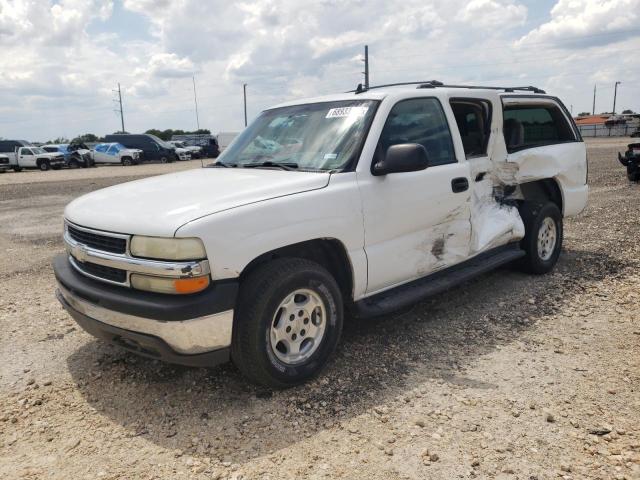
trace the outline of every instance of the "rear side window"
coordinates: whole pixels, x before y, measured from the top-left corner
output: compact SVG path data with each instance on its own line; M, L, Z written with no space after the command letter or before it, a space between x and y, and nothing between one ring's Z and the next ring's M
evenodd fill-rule
M108 145L104 144L100 144L95 147L95 151L102 153L106 152Z
M507 150L511 152L526 148L575 141L576 137L573 131L559 107L554 105L522 105L507 105L504 109L504 133Z
M491 114L491 108L490 103L485 100L464 98L466 99L451 99L451 105L461 137L466 158L471 158L486 155L488 142L490 134Z
M384 153L392 145L408 143L422 144L425 148L431 165L439 165L456 162L451 135L444 112L438 100L433 98L417 98L398 102L392 109L388 117L380 137L379 146Z

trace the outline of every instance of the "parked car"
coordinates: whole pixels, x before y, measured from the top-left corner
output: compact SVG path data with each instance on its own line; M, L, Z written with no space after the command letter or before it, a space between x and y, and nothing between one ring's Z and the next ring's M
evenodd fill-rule
M176 155L177 155L179 160L185 161L191 159L191 152L185 148L177 147L174 146Z
M630 181L636 182L640 182L640 143L632 143L627 145L627 150L623 155L618 151L618 159L622 165L626 167L627 171L627 176Z
M93 160L97 164L121 164L124 166L134 165L139 163L143 153L142 150L136 149L129 149L118 143L102 143L96 145L94 149L91 153Z
M71 157L70 153L67 148L68 144L45 144L40 147L47 152L52 153L59 153L63 155L66 163L68 165L70 157Z
M59 169L65 164L64 155L58 152L51 153L44 150L43 148L35 146L21 146L27 142L16 140L0 140L0 154L6 155L9 159L9 164L14 171L18 172L25 168L37 168L43 171L51 169Z
M640 128L636 130L630 134L630 136L635 138L640 137Z
M0 154L0 173L4 173L10 169L9 159L8 155Z
M298 384L317 374L327 362L340 337L346 310L364 318L388 314L511 261L527 272L540 275L552 271L562 251L563 219L583 211L588 198L586 148L570 115L560 100L535 88L466 88L430 83L355 90L351 93L290 102L265 110L210 167L143 179L83 195L66 206L64 237L67 251L53 261L60 302L87 332L141 355L187 365L210 366L231 359L253 382L279 388ZM511 282L503 288L521 288Z
M71 168L84 167L82 168L90 167L94 165L92 156L90 148L82 142L72 141L67 147L68 152L70 153L69 165Z
M193 145L188 145L184 142L175 140L172 140L167 143L169 143L176 148L177 152L179 148L185 150L189 153L191 158L201 158L202 154L202 147Z
M170 163L178 159L175 148L166 142L154 135L148 134L112 134L105 137L106 143L119 143L127 148L134 149L138 149L143 151L142 161L159 161L162 163Z
M182 135L172 135L172 141L179 141L189 146L199 146L201 149L201 155L206 158L216 158L220 153L219 145L215 137L210 134L186 134Z

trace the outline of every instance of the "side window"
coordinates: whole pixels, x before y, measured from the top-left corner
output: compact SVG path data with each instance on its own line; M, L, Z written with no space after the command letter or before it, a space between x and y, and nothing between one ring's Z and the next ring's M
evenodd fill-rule
M106 151L107 147L107 145L102 144L95 146L95 151L100 152L98 153L103 153Z
M504 106L504 133L507 150L511 152L526 148L573 141L577 140L573 131L559 107L554 105L526 104Z
M32 151L28 148L22 148L21 150L21 154L24 155L29 156L33 155Z
M112 155L116 155L118 151L117 144L116 146L115 144L110 146L107 152L107 154Z
M486 100L466 99L451 99L451 105L461 137L466 158L471 158L486 155L488 142L490 134L491 114L491 109L490 104Z
M426 148L430 165L439 165L456 162L451 135L444 112L438 100L433 98L417 98L398 102L392 109L387 119L379 140L379 147L384 153L392 145L408 143L416 143L421 144Z

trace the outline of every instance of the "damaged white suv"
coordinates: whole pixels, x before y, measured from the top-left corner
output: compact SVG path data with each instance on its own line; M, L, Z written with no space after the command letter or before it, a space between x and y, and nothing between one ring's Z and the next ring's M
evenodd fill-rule
M64 239L67 252L54 260L59 300L83 328L95 336L148 357L189 365L210 366L230 359L253 381L278 388L298 384L319 372L338 343L346 311L358 316L381 316L508 262L518 262L524 270L538 275L552 270L561 252L564 218L583 211L588 195L585 145L567 110L559 100L534 87L508 88L446 86L434 81L390 86L292 102L266 110L209 167L135 181L84 195L66 206Z

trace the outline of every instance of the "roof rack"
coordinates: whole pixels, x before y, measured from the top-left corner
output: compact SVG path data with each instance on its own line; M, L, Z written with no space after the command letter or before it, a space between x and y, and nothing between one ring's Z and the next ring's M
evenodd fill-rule
M430 88L436 88L440 87L447 88L484 89L495 90L500 90L506 92L523 91L527 91L539 94L545 94L546 92L539 88L532 86L508 87L488 86L466 85L448 85L436 80L432 80L428 81L420 81L395 83L371 86L367 89L362 84L358 84L357 88L346 93L354 93L358 94L363 93L369 90L396 86L417 85L417 89Z

